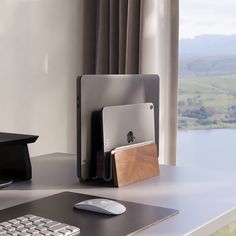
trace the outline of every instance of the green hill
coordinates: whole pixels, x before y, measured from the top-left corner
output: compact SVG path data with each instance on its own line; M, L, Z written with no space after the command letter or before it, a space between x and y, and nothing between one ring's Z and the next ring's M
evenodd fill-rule
M191 39L184 39L180 40L179 45L179 77L184 78L201 77L229 75L236 75L236 35L201 35Z
M204 77L192 79L183 79L179 81L179 89L178 112L178 125L180 129L198 129L221 128L236 128L236 75L231 77L220 77L210 78Z
M179 65L179 83L178 124L179 128L186 129L197 129L220 128L236 128L236 35L227 36L217 35L203 35L192 39L184 40L180 40Z
M203 77L201 76L207 77L212 76L210 77L229 75L236 75L236 55L234 56L214 56L208 57L181 59L179 62L179 78L184 78Z

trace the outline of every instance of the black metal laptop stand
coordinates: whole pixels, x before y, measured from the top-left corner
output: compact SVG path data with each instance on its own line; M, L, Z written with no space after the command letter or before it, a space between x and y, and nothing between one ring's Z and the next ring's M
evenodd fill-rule
M31 135L27 135L7 133L0 133L0 180L2 176L2 187L5 179L7 186L11 182L10 179L24 180L28 180L32 178L32 171L29 153L27 144L35 142L39 136ZM1 188L1 183L0 186Z

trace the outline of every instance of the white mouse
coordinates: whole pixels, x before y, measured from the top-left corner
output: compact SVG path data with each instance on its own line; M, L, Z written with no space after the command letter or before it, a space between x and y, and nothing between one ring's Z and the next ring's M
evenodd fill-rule
M74 208L89 211L106 214L109 215L119 215L125 212L126 211L126 207L119 203L115 201L107 199L99 198L95 198L97 199L91 199L79 202L74 205Z

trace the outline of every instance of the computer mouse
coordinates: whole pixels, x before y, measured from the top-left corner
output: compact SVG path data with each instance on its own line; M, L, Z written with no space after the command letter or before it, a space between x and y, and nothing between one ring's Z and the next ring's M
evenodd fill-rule
M94 198L96 199L91 199L79 202L74 205L74 208L83 210L95 212L110 215L119 215L125 212L126 211L126 207L119 203L115 201L107 199L99 198Z

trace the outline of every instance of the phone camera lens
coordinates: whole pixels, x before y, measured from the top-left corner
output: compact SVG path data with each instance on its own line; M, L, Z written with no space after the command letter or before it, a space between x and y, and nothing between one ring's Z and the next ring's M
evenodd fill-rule
M153 109L153 105L150 105L150 110L152 110Z

